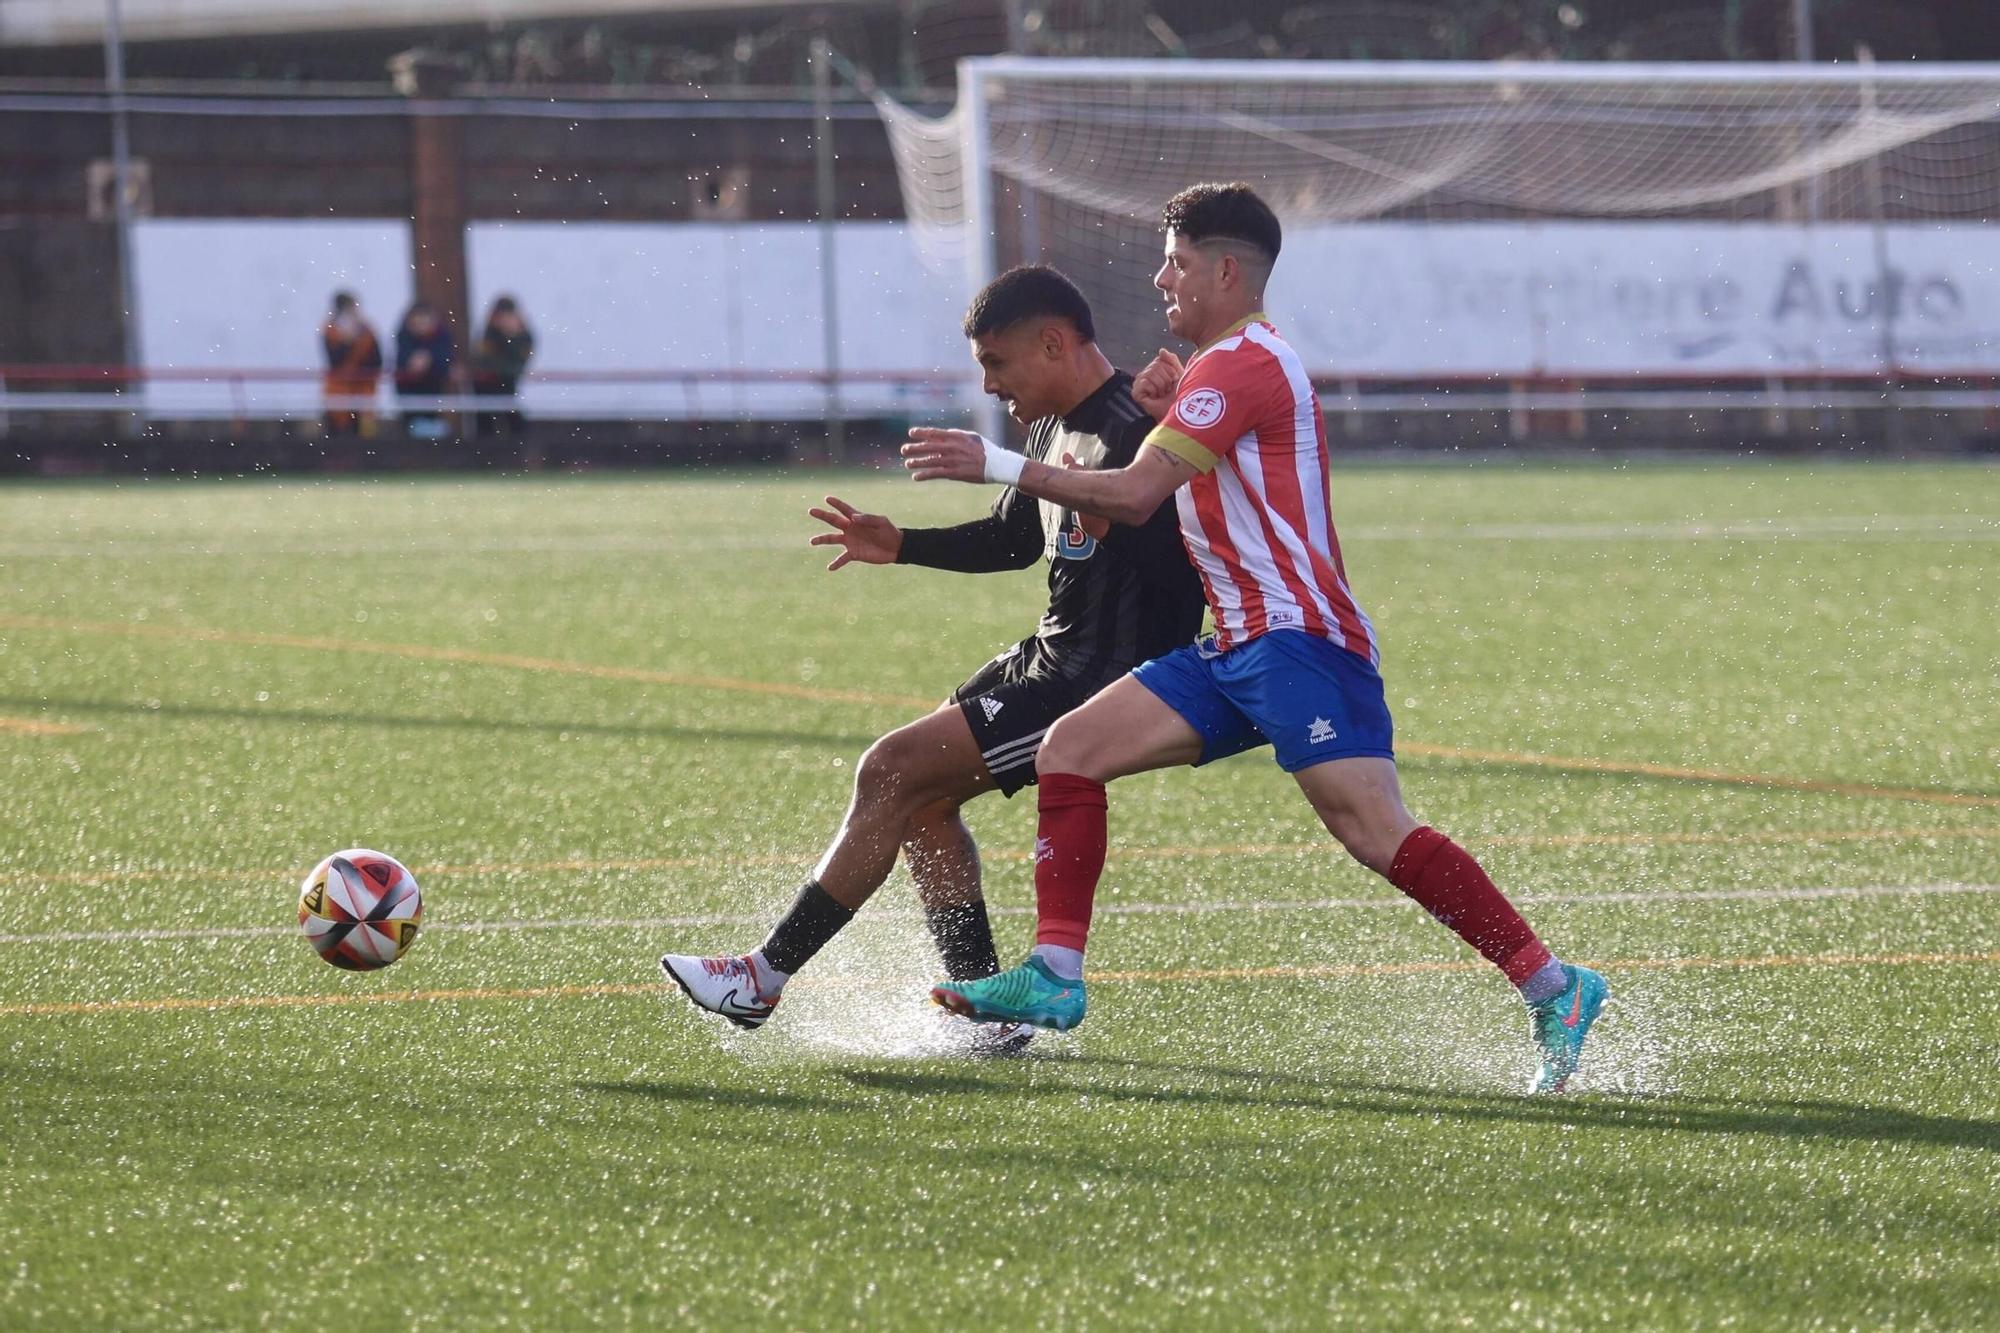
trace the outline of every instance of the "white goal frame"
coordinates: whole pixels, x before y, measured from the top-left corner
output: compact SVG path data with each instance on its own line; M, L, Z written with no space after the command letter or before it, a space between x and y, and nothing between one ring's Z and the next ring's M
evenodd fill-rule
M1996 120L2000 120L2000 61L1941 64L1791 63L1536 62L1094 59L1002 55L961 60L957 68L956 124L964 217L964 281L968 300L999 272L1000 237L990 120L994 86L1011 78L1043 83L1120 81L1138 84L1195 86L1271 84L1374 86L1405 84L1543 87L1720 85L1849 89L1866 99L1873 89L1926 84L1992 84ZM1761 385L1736 375L1704 386L1696 376L1677 386L1642 385L1589 389L1568 380L1495 384L1484 390L1452 391L1446 398L1407 391L1376 394L1351 380L1320 395L1329 415L1436 411L1508 413L1518 435L1530 412L1565 412L1580 422L1584 410L1714 409L1764 411L1778 427L1786 411L1926 408L1941 411L2000 411L2000 366L1990 381L1929 390L1897 386L1893 370L1880 381L1852 375L1774 375ZM981 429L992 435L1002 428L998 405L982 400L975 408Z

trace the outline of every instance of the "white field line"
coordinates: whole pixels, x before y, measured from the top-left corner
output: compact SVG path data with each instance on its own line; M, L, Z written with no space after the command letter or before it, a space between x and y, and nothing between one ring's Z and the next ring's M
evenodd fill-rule
M1759 901L1797 901L2000 894L2000 884L1941 882L1928 884L1613 892L1522 893L1511 896L1516 903L1581 905ZM660 929L711 926L768 926L769 915L710 913L639 917L518 918L489 921L429 923L425 930L475 934L594 929ZM1406 909L1407 898L1385 897L1186 903L1099 903L1094 910L1097 916L1165 916ZM200 939L238 939L289 936L296 927L281 925L199 928L138 928L113 930L0 933L0 945ZM992 916L1032 916L1034 907L989 905ZM872 914L887 918L918 918L921 913L905 909L889 909Z
M1535 524L1404 525L1396 526L1358 524L1342 528L1342 538L1352 541L1637 541L1660 542L1830 540L2000 541L2000 521L1963 515L1879 516L1827 515L1788 520L1752 519L1730 522L1590 522ZM803 524L796 535L766 537L731 535L702 538L677 538L658 534L494 537L466 541L414 538L373 544L366 548L282 540L197 543L112 537L100 542L73 539L42 542L0 542L0 558L78 557L147 558L166 556L210 558L361 555L387 559L425 553L459 554L674 553L696 546L706 550L757 551L803 550L813 529Z

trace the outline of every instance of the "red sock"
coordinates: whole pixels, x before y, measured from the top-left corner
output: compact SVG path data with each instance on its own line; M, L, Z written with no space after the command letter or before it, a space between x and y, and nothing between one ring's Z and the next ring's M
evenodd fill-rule
M1039 826L1035 847L1035 877L1038 918L1036 942L1083 951L1089 927L1095 891L1103 869L1107 844L1107 798L1104 784L1072 774L1045 774L1038 779Z
M1499 968L1517 986L1551 960L1551 953L1472 856L1442 834L1428 826L1415 829L1398 848L1387 876L1390 881Z

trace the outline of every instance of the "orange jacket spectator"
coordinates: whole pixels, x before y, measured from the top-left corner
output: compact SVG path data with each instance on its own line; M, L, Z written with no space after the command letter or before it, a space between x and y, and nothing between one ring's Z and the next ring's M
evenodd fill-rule
M324 392L330 397L373 397L385 361L377 335L363 318L356 298L349 291L336 292L330 316L321 333L327 368L324 379ZM372 433L374 414L341 407L325 413L328 434Z

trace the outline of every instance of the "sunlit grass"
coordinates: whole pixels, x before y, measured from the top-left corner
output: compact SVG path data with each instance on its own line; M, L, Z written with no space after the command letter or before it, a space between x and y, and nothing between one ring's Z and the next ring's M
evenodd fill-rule
M1413 752L1403 778L1418 813L1471 845L1566 954L1626 964L1579 1097L1530 1103L1519 1008L1458 942L1324 842L1286 779L1260 755L1118 785L1089 1024L1025 1062L980 1066L941 1054L923 998L930 950L902 877L809 971L764 1032L739 1035L650 990L661 948L745 948L794 890L838 816L858 753L1033 624L1040 576L819 569L803 507L829 490L912 523L973 516L984 494L860 475L22 487L0 490L0 717L49 725L0 735L0 1326L935 1326L999 1320L1090 1326L1975 1326L1992 1321L2000 1230L2000 727L2000 471L1970 467L1753 467L1344 470L1334 480L1350 572L1381 632L1399 739L1461 753ZM297 878L325 851L358 843L396 852L420 873L432 927L405 963L366 977L326 968L289 929ZM1032 800L974 805L1004 954L1027 944ZM1800 790L1643 773L1643 765L1906 792ZM1520 754L1593 760L1599 771L1517 763Z

